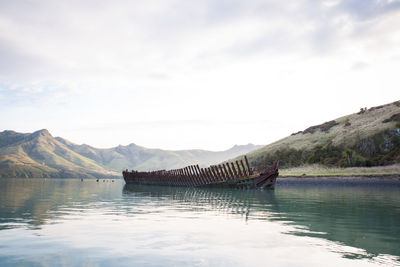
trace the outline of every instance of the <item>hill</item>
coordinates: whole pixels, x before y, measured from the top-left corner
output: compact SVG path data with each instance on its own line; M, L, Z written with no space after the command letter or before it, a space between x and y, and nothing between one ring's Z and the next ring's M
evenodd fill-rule
M247 153L251 165L256 168L271 165L278 157L281 161L281 168L289 168L303 166L309 164L317 164L330 167L359 167L382 166L400 163L400 100L392 103L367 109L363 108L358 112L305 129L264 147L252 145L235 146L228 150L216 152L196 149L176 151L146 148L133 144L105 149L96 148L85 144L79 145L59 137L54 138L47 130L42 130L32 133L19 133L12 131L6 131L0 132L0 177L91 177L120 176L121 170L126 169L145 170L168 169L174 169L194 164L205 166L220 163Z
M0 177L86 177L115 176L119 174L111 172L95 162L69 149L62 143L56 140L46 129L29 134L23 133L19 133L12 131L4 131L0 133Z
M97 162L108 169L118 171L123 169L148 170L171 169L175 169L184 167L188 165L197 164L201 166L207 166L221 162L225 160L231 159L263 147L252 144L242 145L236 145L229 149L224 151L216 151L218 152L197 149L189 150L176 150L178 151L145 148L132 143L126 146L119 146L107 149L100 149L85 145L77 145L59 137L55 138L64 144L70 149L80 154Z
M326 122L322 124L310 127L302 131L298 132L253 152L248 154L250 164L254 167L268 166L278 157L281 161L281 168L297 167L306 164L319 164L334 167L345 167L380 166L400 163L400 100L392 103L367 109L363 107L359 112Z
M133 144L106 149L99 149L85 144L78 145L60 137L53 137L46 129L31 133L19 133L12 131L6 131L0 132L0 177L91 177L120 176L123 169L150 170L179 168L191 164L208 165L217 163L244 154L261 147L250 144L242 146L235 146L228 150L216 152L203 150L188 150L172 151L157 149L150 149Z

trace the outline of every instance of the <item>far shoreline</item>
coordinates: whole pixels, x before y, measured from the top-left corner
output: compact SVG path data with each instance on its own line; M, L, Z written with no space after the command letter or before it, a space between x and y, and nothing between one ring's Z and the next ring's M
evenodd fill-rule
M304 176L300 177L292 176L282 177L278 177L276 183L278 187L282 186L295 187L311 186L312 187L337 187L341 188L352 187L365 187L376 188L383 187L387 188L391 187L397 190L400 188L400 175L383 175L379 177L374 175L375 176L368 176L362 175L364 176Z
M384 166L362 167L349 167L343 168L333 167L329 167L322 165L315 164L313 165L304 165L302 166L284 169L280 168L279 173L280 173L279 178L285 179L290 178L302 179L306 178L319 179L331 179L335 178L340 179L400 179L400 164L396 164Z
M309 175L311 176L306 175L298 176L292 175L278 176L278 179L300 179L298 180L305 179L322 179L326 180L333 179L361 179L359 180L366 179L385 179L400 180L400 174L387 174L389 175L384 174L378 175L372 174L370 175L320 175L322 176L316 175Z

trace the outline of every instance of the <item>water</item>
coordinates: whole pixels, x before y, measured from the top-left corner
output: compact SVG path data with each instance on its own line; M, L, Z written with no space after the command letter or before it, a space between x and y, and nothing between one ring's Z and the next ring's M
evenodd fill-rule
M126 186L122 180L104 180L54 179L0 179L0 266L268 266L400 266L400 186L398 182L376 186L372 183L339 183L309 182L298 184L280 182L275 191L250 191L223 189L205 189L140 186Z

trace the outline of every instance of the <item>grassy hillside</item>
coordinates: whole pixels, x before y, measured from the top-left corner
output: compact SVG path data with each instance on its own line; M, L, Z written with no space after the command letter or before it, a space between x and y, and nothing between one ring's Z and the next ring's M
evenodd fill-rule
M201 166L206 166L229 160L247 153L251 165L256 168L270 165L277 159L281 159L281 168L285 169L308 165L319 166L313 170L317 172L322 168L363 167L392 165L400 163L400 101L392 103L368 109L305 129L264 147L257 146L250 144L242 146L235 146L225 151L216 152L203 150L186 150L172 151L157 149L150 149L133 144L106 149L100 149L87 145L78 145L59 137L55 138L46 130L42 130L29 134L10 131L0 132L0 177L96 177L114 175L120 175L122 169L148 170L181 168L188 165L197 164ZM294 171L303 172L301 168Z
M319 164L324 166L337 167L345 167L380 166L400 163L400 101L367 109L363 109L356 113L346 116L318 125L310 127L302 131L298 132L253 152L248 155L251 165L255 167L267 166L273 162L278 157L281 161L281 168L297 167L306 164Z
M46 130L42 130L29 134L23 134L10 131L5 131L0 134L0 177L97 177L109 175L118 175L117 173L109 171L94 161L83 156L69 149L63 144L52 137L50 133Z

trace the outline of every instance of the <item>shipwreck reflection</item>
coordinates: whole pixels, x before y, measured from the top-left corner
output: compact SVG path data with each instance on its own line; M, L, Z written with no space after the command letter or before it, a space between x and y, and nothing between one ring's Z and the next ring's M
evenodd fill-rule
M282 185L273 191L212 189L202 188L186 188L147 186L138 186L124 185L123 192L126 196L137 195L173 201L178 201L179 206L184 203L194 209L212 210L227 214L236 214L242 216L247 220L265 220L276 221L294 226L291 231L285 234L315 237L325 239L349 246L363 249L367 253L359 254L342 253L345 258L370 258L382 254L400 256L400 224L400 192L399 187L387 186L378 187L361 185L347 187L342 184L310 184L306 186L289 185Z
M202 218L209 216L227 216L233 220L240 219L248 222L266 220L292 226L285 228L285 234L320 238L351 247L363 249L366 253L358 254L351 254L339 251L343 256L351 258L370 257L384 254L400 256L400 199L400 190L398 186L351 186L339 184L278 184L275 190L271 191L206 188L190 188L124 185L122 181L109 182L83 181L72 179L0 179L0 231L13 228L40 229L43 225L65 223L74 219L77 213L83 218L86 212L100 214L104 216L115 216L114 220L140 219L150 214L157 220L157 212L163 212L173 216L190 216Z
M156 198L159 200L172 201L178 201L180 205L175 205L178 207L187 206L189 210L194 211L199 210L214 210L222 213L237 214L244 216L247 221L249 218L266 219L272 216L270 207L274 202L276 205L275 194L274 190L263 190L265 191L255 190L225 189L215 188L199 188L173 187L138 185L126 184L123 188L123 193L128 196L131 195ZM258 216L255 212L263 211L262 216Z

